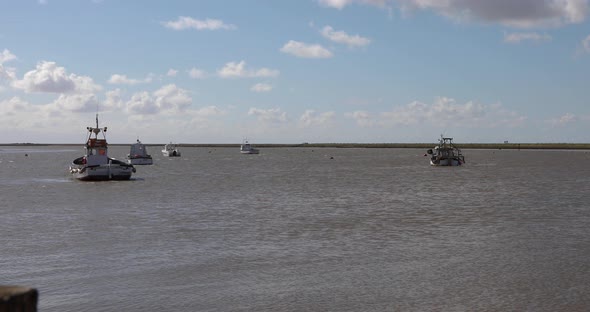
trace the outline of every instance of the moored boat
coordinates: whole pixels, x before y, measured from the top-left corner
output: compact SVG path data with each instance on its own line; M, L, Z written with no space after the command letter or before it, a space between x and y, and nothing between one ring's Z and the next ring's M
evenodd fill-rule
M240 147L240 153L245 154L259 154L259 150L253 147L248 141L249 140L244 140Z
M432 149L427 150L427 154L431 155L430 164L434 166L459 166L465 163L465 160L460 149L453 144L452 139L454 138L446 137L442 136L439 140L439 144Z
M133 165L152 165L153 161L152 156L148 154L145 145L137 138L137 142L131 145L130 152L127 156L127 162Z
M176 145L177 144L170 143L165 145L163 151L162 149L163 156L168 157L180 157L181 155L181 154Z
M113 158L108 157L108 144L106 138L107 127L100 128L98 124L98 113L96 116L96 127L87 127L88 133L87 141L84 147L85 152L83 156L74 159L70 167L70 172L75 179L85 181L120 180L129 180L136 170L133 165ZM102 138L97 137L102 133Z

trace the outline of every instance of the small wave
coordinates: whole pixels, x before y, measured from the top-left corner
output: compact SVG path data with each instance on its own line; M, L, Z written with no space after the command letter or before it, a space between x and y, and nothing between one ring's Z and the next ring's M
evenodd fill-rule
M55 153L72 152L79 151L76 149L27 149L18 148L14 149L0 149L0 154L12 154L25 153L23 154L32 153Z
M60 179L52 178L33 178L32 180L33 182L48 183L65 183L70 182L73 180L66 178L58 178Z
M65 183L72 182L72 180L71 179L63 178L30 178L28 179L0 179L0 185L17 185L40 184L44 184Z

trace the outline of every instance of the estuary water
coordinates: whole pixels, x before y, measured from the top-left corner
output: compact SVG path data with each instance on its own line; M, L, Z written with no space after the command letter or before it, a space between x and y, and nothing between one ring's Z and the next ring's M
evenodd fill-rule
M139 166L131 181L107 182L81 182L72 180L67 171L70 161L82 153L82 147L54 146L46 147L0 147L0 285L22 285L40 290L39 311L544 311L589 311L590 303L590 151L489 150L465 150L467 165L460 167L431 167L422 149L265 148L257 155L241 155L238 148L181 148L182 158L162 158L159 147L147 147L155 162L153 166ZM129 147L112 146L110 156L123 159Z

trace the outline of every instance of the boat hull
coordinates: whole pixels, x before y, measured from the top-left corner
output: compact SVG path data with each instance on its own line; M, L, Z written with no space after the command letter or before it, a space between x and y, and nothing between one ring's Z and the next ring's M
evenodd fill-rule
M432 160L431 158L430 164L433 166L458 166L462 165L463 162L461 160L457 159L446 159Z
M83 157L79 157L73 161L70 167L70 172L74 178L83 181L96 181L119 180L129 180L136 170L132 165L115 159L109 158L109 163L106 164L90 165L83 163Z
M70 168L70 172L71 172L74 178L83 181L96 181L119 180L128 180L131 178L134 168L129 166L110 165L100 165L96 166L77 168Z
M135 158L128 158L127 162L132 165L152 165L153 163L153 159L150 157L139 157Z
M253 149L251 150L243 150L239 152L242 154L259 154L259 150Z
M182 154L178 151L172 151L162 150L162 153L164 157L180 157L181 155Z

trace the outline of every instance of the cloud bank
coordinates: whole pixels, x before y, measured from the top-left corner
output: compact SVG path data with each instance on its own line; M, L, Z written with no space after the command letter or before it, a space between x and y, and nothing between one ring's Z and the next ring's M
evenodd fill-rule
M29 92L58 93L90 93L98 91L103 88L95 83L92 78L85 76L80 76L73 74L68 74L64 67L60 67L54 62L43 61L37 64L36 69L30 71L25 74L22 80L16 80L12 82L12 87Z
M320 33L326 38L334 42L347 45L350 47L359 47L368 45L371 41L370 39L356 35L350 35L343 31L336 31L330 26L325 26Z
M318 44L308 44L301 42L290 40L279 50L284 53L293 55L300 58L312 58L314 59L329 58L333 57L333 53L327 49Z
M162 22L162 25L167 28L179 31L188 29L201 30L232 30L238 28L234 25L225 23L221 20L208 18L204 20L200 20L189 17L184 16L180 16L176 21L172 21Z
M245 61L240 61L239 63L233 62L229 62L225 64L223 68L219 69L217 72L218 76L222 78L249 78L272 77L277 77L280 73L278 70L270 69L269 68L251 69L246 68L246 64Z
M318 0L319 4L324 7L334 8L340 10L352 4L367 5L390 8L396 6L405 14L418 10L430 10L438 14L457 21L478 21L488 23L495 23L510 27L519 28L553 27L581 23L585 20L589 13L589 5L588 0Z

